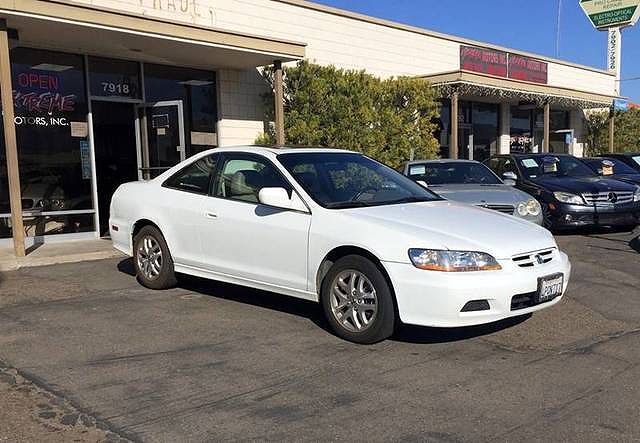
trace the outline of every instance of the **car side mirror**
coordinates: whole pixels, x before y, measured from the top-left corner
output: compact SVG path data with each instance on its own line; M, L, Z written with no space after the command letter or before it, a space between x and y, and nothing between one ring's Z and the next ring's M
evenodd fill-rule
M517 175L513 172L509 171L503 173L502 176L504 183L505 184L509 186L515 186L517 182Z
M265 187L260 190L258 197L261 204L284 209L297 211L308 212L308 209L296 192L292 192L292 197L289 197L287 190L281 187Z

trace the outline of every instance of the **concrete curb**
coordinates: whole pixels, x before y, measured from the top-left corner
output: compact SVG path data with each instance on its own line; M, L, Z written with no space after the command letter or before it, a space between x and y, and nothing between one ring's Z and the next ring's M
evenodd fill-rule
M92 261L120 257L124 258L127 256L114 249L112 250L62 255L50 257L31 257L17 258L0 263L0 272L5 272L17 270L21 268L45 266L50 265L66 263L75 263L85 261Z

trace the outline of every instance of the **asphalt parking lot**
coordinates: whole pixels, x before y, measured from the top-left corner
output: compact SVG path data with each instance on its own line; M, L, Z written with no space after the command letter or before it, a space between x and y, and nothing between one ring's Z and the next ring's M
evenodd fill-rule
M163 292L150 291L136 284L129 260L116 259L24 269L0 275L0 383L22 377L49 399L34 405L37 418L59 435L54 425L65 419L104 433L97 437L87 430L86 439L165 441L235 440L478 441L640 441L640 240L637 232L558 236L559 245L570 255L574 269L568 295L556 307L525 318L482 327L451 330L405 327L391 340L371 346L356 346L330 335L317 305L267 293L195 279L184 279L179 288ZM11 412L0 407L0 430ZM63 412L43 413L52 401Z

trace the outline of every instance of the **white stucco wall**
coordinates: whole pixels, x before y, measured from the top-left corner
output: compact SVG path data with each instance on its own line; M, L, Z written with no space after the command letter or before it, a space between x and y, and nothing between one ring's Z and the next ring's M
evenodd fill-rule
M403 75L425 75L459 70L459 48L461 44L470 44L454 37L441 37L379 24L273 0L64 0L69 3L89 5L180 22L306 43L306 57L316 63L351 69L364 69L373 74L383 77ZM244 73L223 70L219 72L220 84L220 102L219 143L223 145L251 143L263 129L260 93L264 91L264 85L254 70ZM549 85L603 94L614 95L615 78L605 73L548 60Z

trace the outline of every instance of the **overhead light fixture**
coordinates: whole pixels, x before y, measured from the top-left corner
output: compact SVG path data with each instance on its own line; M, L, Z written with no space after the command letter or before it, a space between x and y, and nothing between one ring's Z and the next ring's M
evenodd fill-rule
M42 63L37 65L31 66L31 69L38 70L46 71L61 72L73 69L73 66L66 65L62 65L47 63Z
M181 84L191 86L204 86L208 85L213 84L213 81L197 80L194 79L190 80L179 82Z

